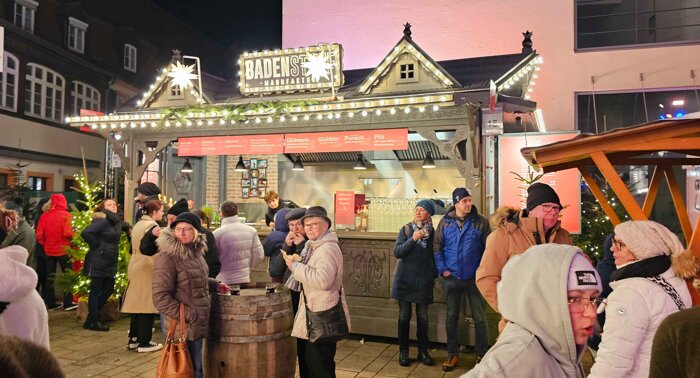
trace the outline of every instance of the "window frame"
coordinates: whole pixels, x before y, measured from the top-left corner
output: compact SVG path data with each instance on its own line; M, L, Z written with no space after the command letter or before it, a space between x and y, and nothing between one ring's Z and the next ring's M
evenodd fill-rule
M39 5L39 3L33 0L15 0L13 10L13 24L30 33L34 33L36 11ZM18 7L22 10L21 18L19 24L17 19L18 13ZM25 23L28 19L30 25L25 25ZM29 17L26 15L29 14Z
M68 17L68 26L66 35L67 39L66 43L69 50L83 54L85 50L85 46L86 32L89 25L83 21L77 19L72 17ZM75 32L75 36L72 38L72 32L76 31ZM72 39L75 45L74 46L71 42Z
M71 87L71 107L73 111L73 115L79 115L81 107L78 106L78 99L81 99L83 106L82 108L97 111L101 111L101 92L97 88L82 81L74 80ZM97 105L93 108L87 106L88 103ZM88 96L88 92L92 92L92 96L96 95L96 98ZM82 91L78 92L78 86L82 86Z
M55 122L63 122L65 98L65 78L57 72L39 64L30 62L26 64L25 85L25 105L24 114L33 117ZM54 114L58 104L59 96L55 95L60 89L60 112L58 118L52 115L46 116L47 104L47 89L52 88L54 94L51 109ZM40 85L40 96L41 100L40 104L40 114L33 112L35 98L37 93L35 90L35 84ZM42 69L42 77L38 78L34 76L37 68ZM55 81L49 82L47 78L49 73L53 75ZM56 83L59 78L62 82L60 86ZM28 109L26 104L30 104Z
M135 46L131 44L125 43L124 46L124 69L128 71L136 73L137 71L137 66L138 50Z
M0 91L0 108L17 112L18 95L19 60L16 56L4 50L3 67L3 71L1 76ZM8 106L6 102L7 98L7 78L8 74L14 74L14 79L13 102L12 106ZM14 69L8 68L8 60L14 61L15 67Z
M396 82L400 84L403 83L414 83L419 81L418 74L419 70L418 69L418 62L411 60L401 60L396 63L398 70L398 76ZM409 70L407 69L405 72L407 75L406 79L401 77L404 72L402 69L403 66L408 66L411 65L413 69ZM409 73L412 73L412 77L408 77Z

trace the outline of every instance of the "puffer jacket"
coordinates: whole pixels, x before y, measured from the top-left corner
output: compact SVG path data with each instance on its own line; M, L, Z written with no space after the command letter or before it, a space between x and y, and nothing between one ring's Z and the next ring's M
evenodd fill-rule
M351 324L349 312L344 289L341 298L340 291L343 281L343 257L338 242L337 235L333 232L328 231L315 240L307 240L305 247L311 255L306 264L296 263L292 266L292 277L302 284L304 294L300 298L299 310L296 315L291 335L301 339L308 340L306 321L306 306L313 312L328 310L337 304L341 299L349 329Z
M532 248L520 256L515 256L505 265L503 277L497 293L504 300L500 310L510 321L496 341L479 363L463 377L472 378L499 378L522 377L553 378L584 378L584 373L581 364L584 347L578 347L575 343L567 296L566 278L572 261L577 254L582 253L578 248L571 246L539 245Z
M241 223L238 216L225 217L221 223L221 227L213 232L219 253L219 257L221 264L221 270L219 274L216 278L221 281L227 284L237 284L250 282L250 269L264 260L264 251L256 230L252 227Z
M505 264L511 257L522 253L532 246L544 243L552 243L573 245L573 241L568 231L560 227L560 221L555 225L546 238L542 219L526 216L527 212L504 207L497 210L492 216L490 223L499 227L487 237L485 250L479 267L476 272L476 283L483 297L494 310L498 311L497 284L501 279L501 272Z
M74 233L72 226L72 216L67 210L67 202L64 194L52 194L50 199L51 203L51 209L42 214L37 227L36 236L37 242L42 245L47 256L63 256L67 254L67 250L71 245L71 239Z
M0 315L0 334L13 336L39 344L50 350L49 336L48 315L42 298L35 289L38 279L36 272L26 264L28 253L24 247L18 246L10 246L0 250L0 302L8 302L7 308ZM7 374L4 370L1 374Z
M603 337L598 350L596 361L592 367L589 377L647 377L649 373L653 338L661 322L669 315L680 311L671 296L656 284L644 278L638 277L632 277L611 282L612 291L608 298L605 310L606 320L603 331ZM689 308L692 304L690 294L684 280L676 276L672 268L659 275L667 282L673 286L685 304L685 308Z
M447 271L460 280L465 281L474 278L476 270L480 264L484 251L486 239L490 232L488 221L483 216L479 215L476 206L472 206L470 213L466 215L461 226L462 221L457 218L455 210L451 209L440 221L434 233L434 256L438 274L441 275Z
M118 248L123 222L119 219L118 215L108 210L104 210L92 214L93 221L82 231L81 235L90 248L84 260L83 271L85 275L92 277L113 277L116 275L118 258Z
M437 273L433 256L433 232L426 241L426 247L422 247L417 241L413 240L413 232L412 223L408 223L399 230L394 248L394 255L397 259L393 284L391 290L391 298L401 301L424 304L432 304L435 280Z
M171 228L167 227L162 230L157 242L159 253L155 255L153 279L153 302L157 309L166 317L165 328L169 328L171 319L179 320L180 303L185 304L185 318L187 326L187 340L199 340L207 335L211 297L210 291L216 291L217 281L208 277L208 268L204 256L207 250L205 236L199 233L193 243L186 245L178 242Z

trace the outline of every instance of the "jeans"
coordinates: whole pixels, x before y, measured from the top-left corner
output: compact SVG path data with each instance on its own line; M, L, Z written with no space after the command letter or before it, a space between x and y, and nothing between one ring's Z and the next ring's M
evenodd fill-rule
M45 256L47 277L56 273L57 264L59 265L62 273L70 269L70 256L66 255L62 256ZM55 276L53 277L49 277L44 288L44 300L48 307L51 308L56 306L54 282ZM63 298L63 303L65 309L71 306L73 301L73 295L69 292L65 292Z
M443 279L447 307L446 320L447 345L449 354L455 355L459 355L460 346L459 343L459 319L462 297L466 293L469 301L472 317L475 324L475 351L478 356L484 356L488 349L488 334L484 309L484 301L475 283L474 278L465 281L461 281L452 275Z
M192 341L187 339L187 345L190 356L192 362L195 378L204 378L203 367L203 338Z
M337 342L327 343L311 343L306 340L304 340L306 344L306 363L308 367L310 377L317 378L335 378L335 363L334 359L336 352Z
M412 302L404 301L399 301L399 310L398 329L399 345L400 351L408 351L410 325L412 314ZM415 304L417 320L417 331L418 347L419 351L424 353L428 351L428 305L417 303Z
M99 316L100 310L104 305L112 294L114 290L115 279L112 277L91 277L90 290L88 300L88 316L86 322L89 323L93 323L99 321Z

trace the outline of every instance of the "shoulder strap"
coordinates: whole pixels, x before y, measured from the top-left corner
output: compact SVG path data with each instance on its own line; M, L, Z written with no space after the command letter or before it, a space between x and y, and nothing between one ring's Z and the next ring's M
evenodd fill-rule
M669 295L673 299L679 310L684 310L685 306L680 296L673 286L660 276L655 276L651 277L644 277L648 280L656 284Z
M180 323L181 339L185 341L186 335L186 329L185 314L185 310L184 303L180 302Z
M411 226L410 228L409 224L405 224L404 227L404 232L407 238L411 238Z

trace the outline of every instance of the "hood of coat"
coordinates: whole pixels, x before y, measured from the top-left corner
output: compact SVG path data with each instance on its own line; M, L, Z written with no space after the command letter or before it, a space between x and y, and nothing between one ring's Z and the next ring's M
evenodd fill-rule
M275 231L280 231L285 233L289 233L289 228L287 219L285 221L286 215L293 209L287 208L283 208L278 210L274 217L275 227Z
M492 228L496 229L503 226L508 222L516 222L517 216L521 210L513 207L505 206L497 209L489 218L489 222Z
M160 236L156 240L159 253L163 253L168 255L175 256L181 259L188 259L194 257L198 254L204 255L207 252L206 237L205 233L198 233L193 243L189 244L183 244L177 240L173 232L169 227L166 227L161 230Z
M556 244L543 244L529 248L525 253L511 257L503 269L502 278L498 285L499 308L504 318L526 329L538 338L543 348L567 370L575 368L579 360L567 298L567 285L570 265L573 259L580 250L572 246Z
M64 195L62 194L52 194L50 198L52 209L65 210L67 211L68 207L67 205L67 201Z
M38 280L36 272L30 267L26 265L29 253L24 247L18 246L10 246L0 250L0 301L11 303L27 296L34 290L37 284Z

